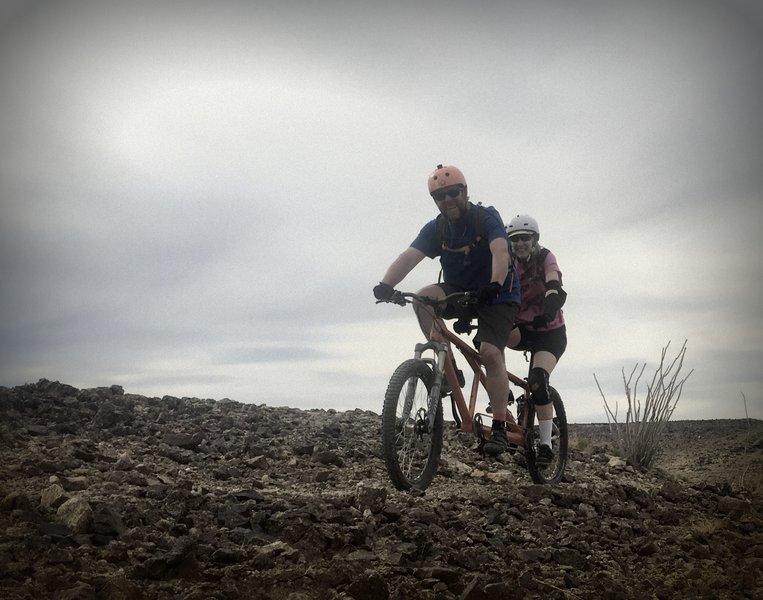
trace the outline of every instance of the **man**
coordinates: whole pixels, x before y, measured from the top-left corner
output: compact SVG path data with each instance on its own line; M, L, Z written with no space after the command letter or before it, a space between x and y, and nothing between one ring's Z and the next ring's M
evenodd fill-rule
M426 224L412 243L390 266L381 281L374 289L375 298L389 301L394 289L425 256L431 258L439 256L443 273L443 283L430 285L419 291L420 295L439 298L458 291L477 291L477 306L463 307L454 304L446 307L444 318L468 319L477 316L478 328L475 338L486 373L486 387L493 417L491 436L484 448L486 453L497 455L507 450L505 426L509 385L505 364L504 351L520 300L519 281L511 261L506 231L502 220L496 208L472 204L469 200L467 184L462 172L457 167L438 165L428 178L428 190L441 214ZM413 305L424 336L429 337L434 317L423 305Z

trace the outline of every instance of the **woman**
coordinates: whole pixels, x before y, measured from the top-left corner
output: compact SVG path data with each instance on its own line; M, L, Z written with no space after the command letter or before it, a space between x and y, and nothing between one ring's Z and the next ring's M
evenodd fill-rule
M553 406L549 391L549 377L566 348L567 343L565 322L561 309L567 296L562 287L561 273L555 255L539 244L540 233L537 221L529 215L516 215L506 227L512 252L514 268L520 276L521 292L521 305L507 343L508 348L521 351L529 351L531 356L528 383L537 412L540 432L540 440L537 463L547 464L553 461L554 455L552 445Z

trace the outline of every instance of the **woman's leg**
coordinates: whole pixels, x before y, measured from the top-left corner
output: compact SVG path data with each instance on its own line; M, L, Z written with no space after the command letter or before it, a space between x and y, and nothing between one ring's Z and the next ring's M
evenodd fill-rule
M546 462L553 460L552 438L553 428L553 405L549 392L549 376L556 365L557 359L548 351L539 351L533 355L528 383L532 394L533 394L539 429L539 449L538 460Z
M545 377L547 381L541 382L533 382L537 385L542 385L547 388L540 393L544 396L547 396L548 378L553 371L557 363L556 357L548 351L539 351L533 355L531 363L531 369L536 368L543 369L547 375ZM549 401L539 405L536 402L536 410L539 421L544 420L551 420L553 417L553 404ZM543 400L550 400L550 398L544 397Z
M521 341L521 333L519 327L513 327L510 333L506 344L507 348L511 349L515 349L519 345Z

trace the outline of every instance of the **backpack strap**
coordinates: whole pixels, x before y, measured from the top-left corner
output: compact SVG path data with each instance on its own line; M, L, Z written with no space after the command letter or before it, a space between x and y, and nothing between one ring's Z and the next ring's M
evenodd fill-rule
M437 237L438 247L442 247L444 243L446 223L445 218L443 214L438 214L436 218L436 233Z
M456 249L447 247L445 243L445 234L447 225L446 218L441 214L437 215L436 222L438 244L444 252L460 252L468 255L475 246L482 240L483 234L482 212L485 208L479 203L475 205L471 205L470 214L471 221L470 223L473 234L473 240L467 245Z

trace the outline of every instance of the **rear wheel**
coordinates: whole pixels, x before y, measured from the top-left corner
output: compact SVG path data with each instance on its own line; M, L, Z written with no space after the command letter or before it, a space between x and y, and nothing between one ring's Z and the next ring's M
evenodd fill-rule
M554 456L550 464L538 464L538 447L541 442L534 403L529 402L525 405L528 412L528 428L525 439L525 456L528 470L533 481L540 484L557 483L562 480L568 459L568 431L565 408L558 393L553 387L548 387L554 409L552 440Z
M433 374L429 366L421 360L411 359L401 364L392 375L386 391L382 416L382 453L390 479L397 489L404 490L415 488L423 490L430 484L437 470L442 447L443 425L442 402L437 398L434 422L430 431L428 406Z

